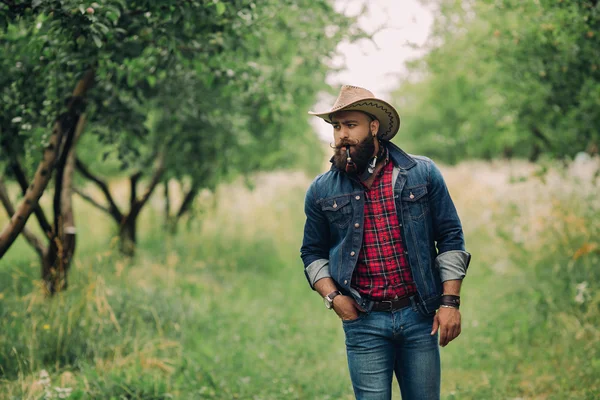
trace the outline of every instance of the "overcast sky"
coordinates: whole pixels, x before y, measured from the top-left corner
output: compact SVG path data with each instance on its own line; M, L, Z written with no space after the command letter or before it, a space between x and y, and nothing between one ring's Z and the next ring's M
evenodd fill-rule
M376 96L389 101L389 93L396 88L404 69L404 62L418 56L419 52L410 47L407 43L423 44L429 34L433 18L433 14L416 0L336 0L336 10L354 16L360 13L363 4L367 4L367 11L359 16L359 26L370 34L380 29L374 37L374 42L363 40L354 44L343 42L338 45L338 51L342 55L333 62L336 67L344 66L344 70L339 73L331 73L326 82L337 88L344 84L349 84L366 88L372 91ZM333 138L331 126L314 116L312 123L320 136L328 142ZM326 95L313 107L314 111L328 110L336 99Z

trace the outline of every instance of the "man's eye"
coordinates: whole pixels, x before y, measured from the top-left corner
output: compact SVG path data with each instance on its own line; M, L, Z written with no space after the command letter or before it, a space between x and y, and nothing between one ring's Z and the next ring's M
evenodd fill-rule
M356 124L348 124L348 127L352 127L356 126Z
M341 127L339 125L335 125L332 127L336 130L337 130Z

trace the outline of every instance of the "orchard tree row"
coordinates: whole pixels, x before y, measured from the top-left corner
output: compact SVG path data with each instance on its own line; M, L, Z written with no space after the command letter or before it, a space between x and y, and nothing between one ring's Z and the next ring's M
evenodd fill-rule
M433 32L428 44L426 55L412 62L409 67L410 75L394 96L401 105L405 122L399 138L413 144L414 151L424 152L445 161L455 162L468 158L520 157L535 160L542 156L565 159L583 151L597 155L600 144L600 3L596 0L569 1L565 0L498 0L490 1L422 0L436 10Z
M329 60L341 38L352 40L362 36L352 20L334 10L329 0L155 0L151 1L99 0L90 4L72 0L1 0L0 9L0 199L11 220L0 233L0 259L21 233L40 257L43 279L50 294L66 288L68 268L75 251L77 232L73 215L73 195L80 195L115 221L123 253L134 254L137 218L157 187L177 179L185 191L182 204L166 204L165 215L174 231L179 219L191 210L196 194L226 179L264 169L297 165L317 139L310 129L305 113L323 88ZM120 207L108 184L108 178L127 176L131 189L127 207ZM101 200L86 193L84 187L89 181L104 193ZM45 193L52 198L52 210L42 209L38 201ZM24 226L31 218L42 228L43 237ZM22 191L20 197L11 196L6 185L14 181Z

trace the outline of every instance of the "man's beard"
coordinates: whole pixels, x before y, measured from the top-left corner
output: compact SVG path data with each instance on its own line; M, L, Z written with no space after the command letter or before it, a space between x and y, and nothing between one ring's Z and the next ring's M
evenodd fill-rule
M361 141L356 141L344 140L334 147L333 164L342 171L346 171L347 161L347 154L344 146L350 146L350 153L352 161L356 166L355 174L360 174L364 172L369 162L374 155L375 147L375 137L370 134Z

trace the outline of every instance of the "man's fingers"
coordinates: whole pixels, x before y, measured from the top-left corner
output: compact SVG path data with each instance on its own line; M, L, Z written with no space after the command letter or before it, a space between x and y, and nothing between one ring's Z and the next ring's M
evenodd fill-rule
M448 328L444 326L440 326L440 338L439 342L442 347L446 346L446 345L448 342L447 338L448 336Z
M439 320L437 314L434 318L433 325L431 333L431 335L435 335L439 327Z
M447 338L446 337L447 343L446 344L450 343L457 335L456 327L453 326L451 329L448 329L448 333Z
M452 328L446 328L447 333L446 338L446 342L443 346L447 345L449 343L455 339L460 335L461 331L460 325L456 326L455 324Z
M366 312L366 310L359 305L356 301L354 301L354 305L357 310L362 312Z

